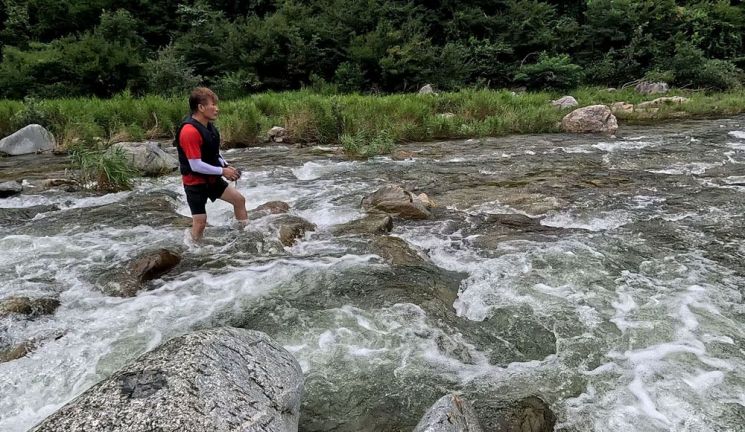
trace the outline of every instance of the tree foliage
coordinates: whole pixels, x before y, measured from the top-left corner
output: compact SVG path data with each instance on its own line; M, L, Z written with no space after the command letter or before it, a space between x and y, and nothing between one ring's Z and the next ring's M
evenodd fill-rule
M618 85L653 75L670 77L675 85L724 89L741 85L742 69L745 65L745 3L719 0L477 0L467 1L451 0L253 0L241 2L233 0L0 0L0 97L11 98L81 95L109 96L128 89L132 94L181 92L199 82L219 89L225 97L241 96L254 91L293 89L325 82L347 92L409 91L429 82L442 90L478 86L497 88L524 85L533 88L563 88L581 83Z

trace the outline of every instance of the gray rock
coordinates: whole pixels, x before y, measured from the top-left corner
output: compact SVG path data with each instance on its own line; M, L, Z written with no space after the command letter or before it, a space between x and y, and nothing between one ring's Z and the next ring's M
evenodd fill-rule
M564 131L572 133L596 133L615 134L618 128L617 120L608 107L604 105L592 105L575 110L568 114L562 119L561 126Z
M668 92L669 88L668 84L663 82L641 82L635 86L635 90L640 93L645 94L654 94L661 93L663 94Z
M23 188L21 184L17 182L13 181L6 182L0 183L0 198L6 198L15 195L22 193Z
M662 106L669 105L678 105L683 104L688 102L690 100L688 98L677 96L671 97L662 97L655 99L651 101L642 102L636 105L635 110L638 111L648 111L656 109Z
M362 203L363 208L367 211L380 211L398 216L403 219L417 220L429 218L431 215L425 204L418 198L398 185L387 185L382 187L375 192L363 198Z
M113 144L106 152L110 154L118 149L122 151L130 161L131 165L137 169L142 175L149 176L157 176L175 171L179 165L178 159L162 150L157 142L151 141L146 142L122 142Z
M4 153L12 156L35 153L53 150L56 144L54 136L42 126L37 124L31 124L0 140L0 153Z
M198 331L174 338L155 350L144 355L85 392L40 423L34 430L46 432L77 431L141 432L150 431L206 431L297 432L300 405L303 389L303 375L300 366L291 354L263 333L238 328L219 328Z
M555 100L551 101L551 105L558 108L567 108L571 107L579 105L578 104L578 102L574 97L570 96L565 96Z
M455 394L448 394L439 399L425 414L415 428L413 432L481 432L482 429L479 423L476 413L470 404L466 400Z
M433 88L430 84L427 84L420 88L419 93L421 95L425 94L432 95L436 95L436 93Z
M272 142L278 143L282 143L289 138L287 130L284 127L274 126L267 133L267 138Z
M511 404L498 419L492 430L499 432L553 432L556 421L556 417L548 405L542 400L535 396L531 396Z
M251 218L258 218L263 217L270 214L281 214L288 213L290 206L286 202L280 201L271 201L263 204L249 211Z

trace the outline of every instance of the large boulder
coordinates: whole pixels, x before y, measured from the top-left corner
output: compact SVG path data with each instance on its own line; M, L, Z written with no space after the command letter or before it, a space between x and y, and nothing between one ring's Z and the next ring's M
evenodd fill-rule
M21 184L17 182L13 181L8 181L6 182L0 183L0 198L6 198L15 195L22 193L23 188Z
M663 94L668 92L669 88L668 84L663 82L641 82L635 86L635 90L640 93L645 94L654 94L661 93Z
M31 124L0 140L0 152L11 156L35 153L53 150L56 144L54 136L42 126L37 124Z
M413 432L483 432L476 413L468 401L455 394L448 394L439 399L425 414L416 426Z
M578 101L574 97L570 96L565 96L555 100L551 101L551 105L558 108L566 108L573 107L578 105Z
M162 150L157 142L151 141L146 142L122 142L113 144L107 152L110 154L118 150L122 151L133 167L137 169L142 175L149 176L156 176L169 173L175 171L179 166L178 159Z
M46 432L79 431L139 432L152 431L212 431L297 432L300 405L303 388L303 374L300 366L291 354L263 333L251 330L232 328L218 328L198 331L174 338L153 351L143 355L108 378L91 388L47 418L33 430Z
M431 214L427 208L430 203L421 201L423 200L398 185L389 184L382 187L373 193L363 198L362 203L362 207L369 212L384 212L396 215L403 219L417 220L430 218Z
M618 128L617 120L608 107L604 105L593 105L574 110L563 118L561 124L563 130L572 133L596 133L615 134Z

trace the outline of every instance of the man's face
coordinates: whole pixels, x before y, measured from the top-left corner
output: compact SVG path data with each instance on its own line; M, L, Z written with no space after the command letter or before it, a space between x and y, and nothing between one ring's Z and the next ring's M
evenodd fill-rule
M219 112L219 108L216 101L209 99L206 104L199 104L199 110L204 116L206 118L210 121L217 119Z

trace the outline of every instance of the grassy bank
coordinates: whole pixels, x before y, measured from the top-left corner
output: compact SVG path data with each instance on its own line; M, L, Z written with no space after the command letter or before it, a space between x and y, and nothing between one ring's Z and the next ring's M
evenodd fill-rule
M394 143L494 136L518 133L556 132L561 119L570 109L559 110L549 105L549 101L563 95L546 92L513 94L509 91L466 90L436 95L400 94L384 96L352 95L325 95L304 91L259 94L241 99L220 101L221 113L218 123L227 147L258 144L272 126L283 126L288 130L290 141L295 143L342 144L350 153L363 156L390 151ZM120 141L171 138L186 110L186 99L154 97L134 98L125 94L111 99L94 99L90 98L14 101L0 100L0 136L4 136L29 123L39 123L48 128L64 148L79 142L101 141L108 143ZM664 96L676 95L691 98L688 103L675 106L664 106L657 112L618 114L620 124L645 123L684 117L723 117L745 112L745 91L711 93L674 90ZM582 88L568 93L577 98L581 106L622 101L634 104L660 96L644 96L629 89L616 91L594 88Z

